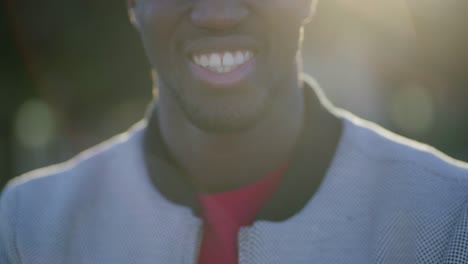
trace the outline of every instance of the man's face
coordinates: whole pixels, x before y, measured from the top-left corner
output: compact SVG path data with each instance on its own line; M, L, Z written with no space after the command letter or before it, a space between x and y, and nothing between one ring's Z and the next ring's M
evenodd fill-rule
M168 94L193 124L201 129L216 132L232 132L242 130L252 126L268 113L272 106L281 101L281 96L296 87L285 87L285 82L296 77L296 55L299 47L302 24L309 14L311 0L129 0L149 61L158 73L160 89L167 89L162 94Z

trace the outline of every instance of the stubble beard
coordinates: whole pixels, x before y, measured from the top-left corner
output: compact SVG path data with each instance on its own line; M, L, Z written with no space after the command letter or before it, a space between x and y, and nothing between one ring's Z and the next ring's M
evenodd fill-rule
M190 100L189 98L180 96L176 97L179 105L187 119L196 127L206 132L221 134L237 133L248 130L253 127L263 119L271 109L273 104L273 100L271 92L267 92L257 100L245 96L245 99L239 98L232 100L229 98L223 98L220 100L211 101L208 107L206 104Z
M166 94L174 99L176 105L188 121L197 128L206 132L220 134L238 133L250 129L260 122L271 111L278 98L278 93L277 89L265 89L262 93L258 92L252 95L239 93L240 94L222 95L204 95L202 98L188 95L181 92L175 88L159 82L157 89L167 89Z

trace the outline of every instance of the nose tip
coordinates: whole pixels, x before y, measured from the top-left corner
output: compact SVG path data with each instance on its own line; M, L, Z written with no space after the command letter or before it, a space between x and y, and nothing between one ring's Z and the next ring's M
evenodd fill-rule
M243 5L236 0L199 0L195 5L191 13L191 19L194 24L199 27L207 29L220 30L224 30L232 28L236 26L242 22L248 15L248 9Z

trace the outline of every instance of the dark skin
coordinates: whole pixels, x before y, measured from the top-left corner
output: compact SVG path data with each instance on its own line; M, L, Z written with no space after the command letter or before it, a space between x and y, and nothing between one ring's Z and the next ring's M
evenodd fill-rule
M312 0L128 0L134 24L140 33L149 61L157 72L159 93L158 114L162 137L169 151L184 172L200 192L217 192L240 188L256 181L276 170L289 160L303 126L304 108L301 86L298 79L299 55L302 27L310 16ZM238 79L234 82L223 82L230 77L226 74L209 74L206 78L193 72L192 54L245 49L255 54L247 71L230 74ZM214 82L209 76L215 76L222 84Z

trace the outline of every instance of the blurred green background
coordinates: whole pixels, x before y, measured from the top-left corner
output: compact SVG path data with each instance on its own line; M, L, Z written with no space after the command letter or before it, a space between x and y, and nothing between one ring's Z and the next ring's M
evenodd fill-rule
M125 1L83 0L5 0L0 7L0 188L12 177L33 169L67 160L82 150L124 130L143 117L147 105L151 98L151 84L150 71L136 33L128 22ZM468 108L465 103L468 98L468 15L468 0L321 0L316 17L306 29L304 49L304 70L316 78L332 102L360 116L374 121L391 130L417 140L430 144L456 158L468 161Z

